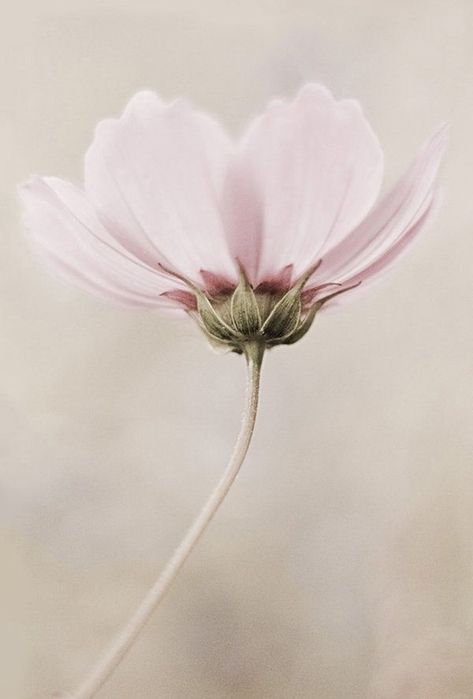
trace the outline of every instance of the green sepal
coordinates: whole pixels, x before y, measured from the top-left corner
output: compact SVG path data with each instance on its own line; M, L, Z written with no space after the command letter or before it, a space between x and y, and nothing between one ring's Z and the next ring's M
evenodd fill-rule
M229 342L241 339L241 334L235 331L226 323L222 319L216 312L209 300L204 294L200 293L196 295L198 314L205 329L210 335L218 340Z
M307 281L321 264L321 259L316 264L312 265L300 278L297 282L280 300L273 309L263 326L262 331L269 339L281 339L289 336L298 328L302 309L301 293Z
M261 325L261 318L258 303L255 294L244 273L240 270L240 278L239 283L232 295L231 302L231 315L234 327L246 337L255 335L260 331Z
M321 308L325 303L338 296L360 286L362 282L360 281L348 287L343 288L336 291L316 302L315 306L316 306L317 310Z
M269 339L278 339L291 333L298 327L302 307L300 291L294 287L287 292L278 302L275 306L263 325L262 330L263 334Z
M303 320L296 329L286 337L280 339L280 344L292 344L298 341L307 333L311 326L314 320L316 314L318 310L318 308L315 304L308 312Z

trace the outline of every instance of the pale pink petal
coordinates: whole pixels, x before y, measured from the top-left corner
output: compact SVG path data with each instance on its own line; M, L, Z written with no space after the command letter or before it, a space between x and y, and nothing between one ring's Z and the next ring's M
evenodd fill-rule
M236 279L236 267L230 255L222 223L221 206L222 194L231 148L228 139L219 125L210 118L193 110L183 100L166 105L152 92L140 92L131 100L121 118L103 121L97 127L95 139L86 156L85 165L85 189L88 197L95 205L100 215L123 245L141 259L162 263L199 282L199 271L203 269Z
M322 263L313 280L314 284L327 281L343 281L348 277L352 278L357 272L367 268L374 262L388 252L416 223L430 205L436 185L436 179L441 160L447 144L448 129L443 125L422 148L414 162L403 177L398 182L382 199L354 231L338 244L332 247L326 252L322 250Z
M231 175L234 181L234 209L241 212L235 224L228 229L231 248L246 268L254 269L256 254L258 267L255 282L262 281L266 277L293 263L295 275L301 273L316 260L319 252L329 241L333 245L349 233L369 211L378 194L382 178L383 160L381 149L357 102L350 100L335 101L326 89L317 85L306 85L290 105L281 101L273 102L264 114L252 124L242 142L240 152ZM242 226L241 216L248 225Z
M234 257L244 269L248 280L256 287L265 278L260 274L264 229L264 207L262 194L259 185L255 180L255 173L248 167L241 154L237 154L231 162L225 184L223 196L223 207L224 223L229 245ZM275 270L273 270L265 276L273 276Z
M399 238L383 251L381 255L361 270L345 278L337 290L346 289L347 293L339 294L333 301L329 301L321 308L326 309L332 304L340 305L349 300L358 292L363 292L374 281L382 276L408 247L432 219L436 208L435 198L431 197L429 201L424 206L420 215L416 217ZM315 301L321 300L329 294L325 291L314 296Z
M25 224L34 245L58 275L80 287L123 305L156 307L169 306L173 303L161 294L180 286L179 282L172 281L157 269L153 269L122 247L107 230L82 192L70 183L54 178L34 178L20 189L25 209Z

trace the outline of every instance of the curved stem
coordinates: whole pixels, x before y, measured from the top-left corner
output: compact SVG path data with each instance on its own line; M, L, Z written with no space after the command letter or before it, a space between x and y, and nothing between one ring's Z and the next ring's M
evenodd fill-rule
M199 514L182 540L164 569L139 606L120 632L110 647L73 694L63 696L72 699L90 699L95 696L120 663L157 607L223 501L238 473L246 456L254 429L257 411L259 393L260 373L264 347L255 343L245 347L248 371L246 405L239 434L226 470Z

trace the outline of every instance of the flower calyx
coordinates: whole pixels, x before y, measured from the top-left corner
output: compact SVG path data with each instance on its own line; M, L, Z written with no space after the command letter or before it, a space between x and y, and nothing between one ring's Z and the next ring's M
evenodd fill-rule
M302 338L311 326L320 304L315 303L309 310L304 307L302 292L307 281L321 263L319 262L299 278L296 283L287 290L279 291L254 289L241 268L238 286L232 292L219 295L210 299L203 291L193 288L197 307L192 313L212 345L241 354L246 352L246 347L258 345L267 348L282 344L292 344Z

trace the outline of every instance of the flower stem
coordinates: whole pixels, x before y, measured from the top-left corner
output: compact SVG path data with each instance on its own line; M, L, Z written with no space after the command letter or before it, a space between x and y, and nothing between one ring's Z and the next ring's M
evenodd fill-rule
M245 352L248 370L246 404L242 419L242 425L232 454L225 472L197 517L184 537L164 569L139 606L95 667L72 694L63 696L73 699L92 699L116 669L161 601L196 544L204 532L223 501L237 475L246 456L254 429L258 404L261 364L265 347L256 343L248 343Z

